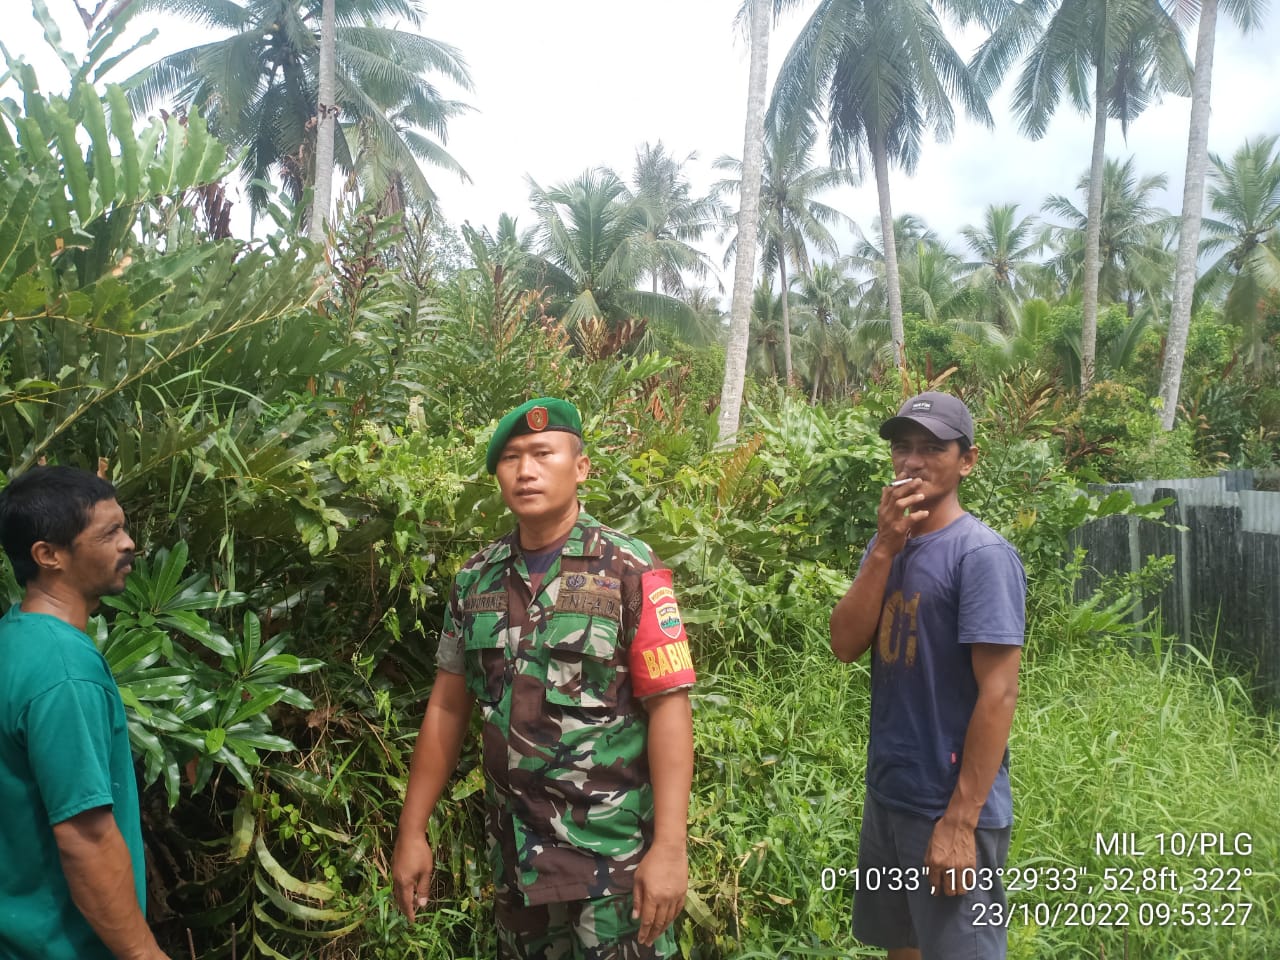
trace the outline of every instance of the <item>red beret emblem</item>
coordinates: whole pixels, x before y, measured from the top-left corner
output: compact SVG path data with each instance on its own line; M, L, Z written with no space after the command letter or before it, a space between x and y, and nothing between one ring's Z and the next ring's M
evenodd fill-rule
M526 414L526 421L530 430L537 432L544 430L547 426L549 422L549 417L547 409L541 406L537 406L530 409Z

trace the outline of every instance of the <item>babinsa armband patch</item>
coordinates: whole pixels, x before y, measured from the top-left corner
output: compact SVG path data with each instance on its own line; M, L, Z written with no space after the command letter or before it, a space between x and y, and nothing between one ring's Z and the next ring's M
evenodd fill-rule
M630 655L630 666L633 692L638 698L693 685L696 679L688 642L672 583L672 572L668 570L655 570L644 573L642 579L642 608Z

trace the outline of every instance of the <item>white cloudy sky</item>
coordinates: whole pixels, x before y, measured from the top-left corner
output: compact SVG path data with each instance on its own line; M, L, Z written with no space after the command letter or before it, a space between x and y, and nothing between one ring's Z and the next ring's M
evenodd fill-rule
M661 139L674 154L699 153L689 172L696 185L706 187L717 177L710 163L721 154L742 155L747 64L746 43L732 25L740 0L658 0L626 5L595 0L470 0L429 4L423 33L460 48L476 81L473 93L452 92L477 108L451 125L449 148L472 176L469 185L438 171L432 177L449 220L491 225L504 210L529 223L527 174L545 185L569 179L587 167L606 164L626 174L639 144ZM1018 133L1007 108L1008 84L994 102L995 130L961 121L951 143L927 145L914 177L895 174L892 185L895 211L919 214L945 238L954 238L961 225L978 222L987 203L1016 201L1032 213L1049 193L1071 193L1089 158L1092 121L1064 107L1043 140L1031 143ZM1280 97L1275 96L1276 49L1280 36L1280 4L1274 4L1264 28L1244 38L1230 23L1219 23L1209 149L1228 154L1247 137L1280 132ZM1168 174L1169 188L1163 204L1175 212L1180 206L1189 100L1173 97L1148 111L1130 129L1127 145L1114 122L1108 129L1109 155L1136 155L1140 172ZM52 87L61 70L42 49L40 28L27 15L27 0L9 0L3 42L10 51L29 57ZM866 230L877 212L874 185L868 180L831 197ZM204 40L199 30L165 19L160 36L134 63ZM796 13L776 28L769 51L772 77L804 19ZM83 32L67 0L46 0L63 24L69 46L83 45Z

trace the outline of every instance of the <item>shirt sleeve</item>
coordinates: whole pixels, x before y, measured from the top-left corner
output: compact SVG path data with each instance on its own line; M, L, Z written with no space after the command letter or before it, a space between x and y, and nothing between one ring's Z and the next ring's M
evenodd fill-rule
M89 809L113 806L110 760L112 744L112 692L91 680L65 679L32 700L27 709L27 743L28 761L43 801L51 827Z
M1025 638L1025 605L1026 581L1023 566L1015 550L1007 544L1000 543L980 547L965 555L961 563L961 577L959 593L958 640L961 644L980 643L1023 645Z
M465 674L465 649L462 634L462 608L456 581L454 582L446 608L437 650L436 662L438 670L450 673Z
M629 664L634 695L641 698L691 687L696 679L687 637L672 584L672 573L668 568L646 571L641 578L641 610L635 635L631 645Z

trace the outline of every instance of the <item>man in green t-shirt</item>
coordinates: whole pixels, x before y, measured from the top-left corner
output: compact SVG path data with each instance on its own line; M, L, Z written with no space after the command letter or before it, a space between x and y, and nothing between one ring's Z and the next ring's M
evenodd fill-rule
M135 552L113 485L90 473L65 467L37 467L18 477L0 493L0 541L25 596L0 619L0 886L0 957L12 960L167 960L144 919L145 881L138 795L122 699L106 662L86 633L87 621L102 596L122 592Z

